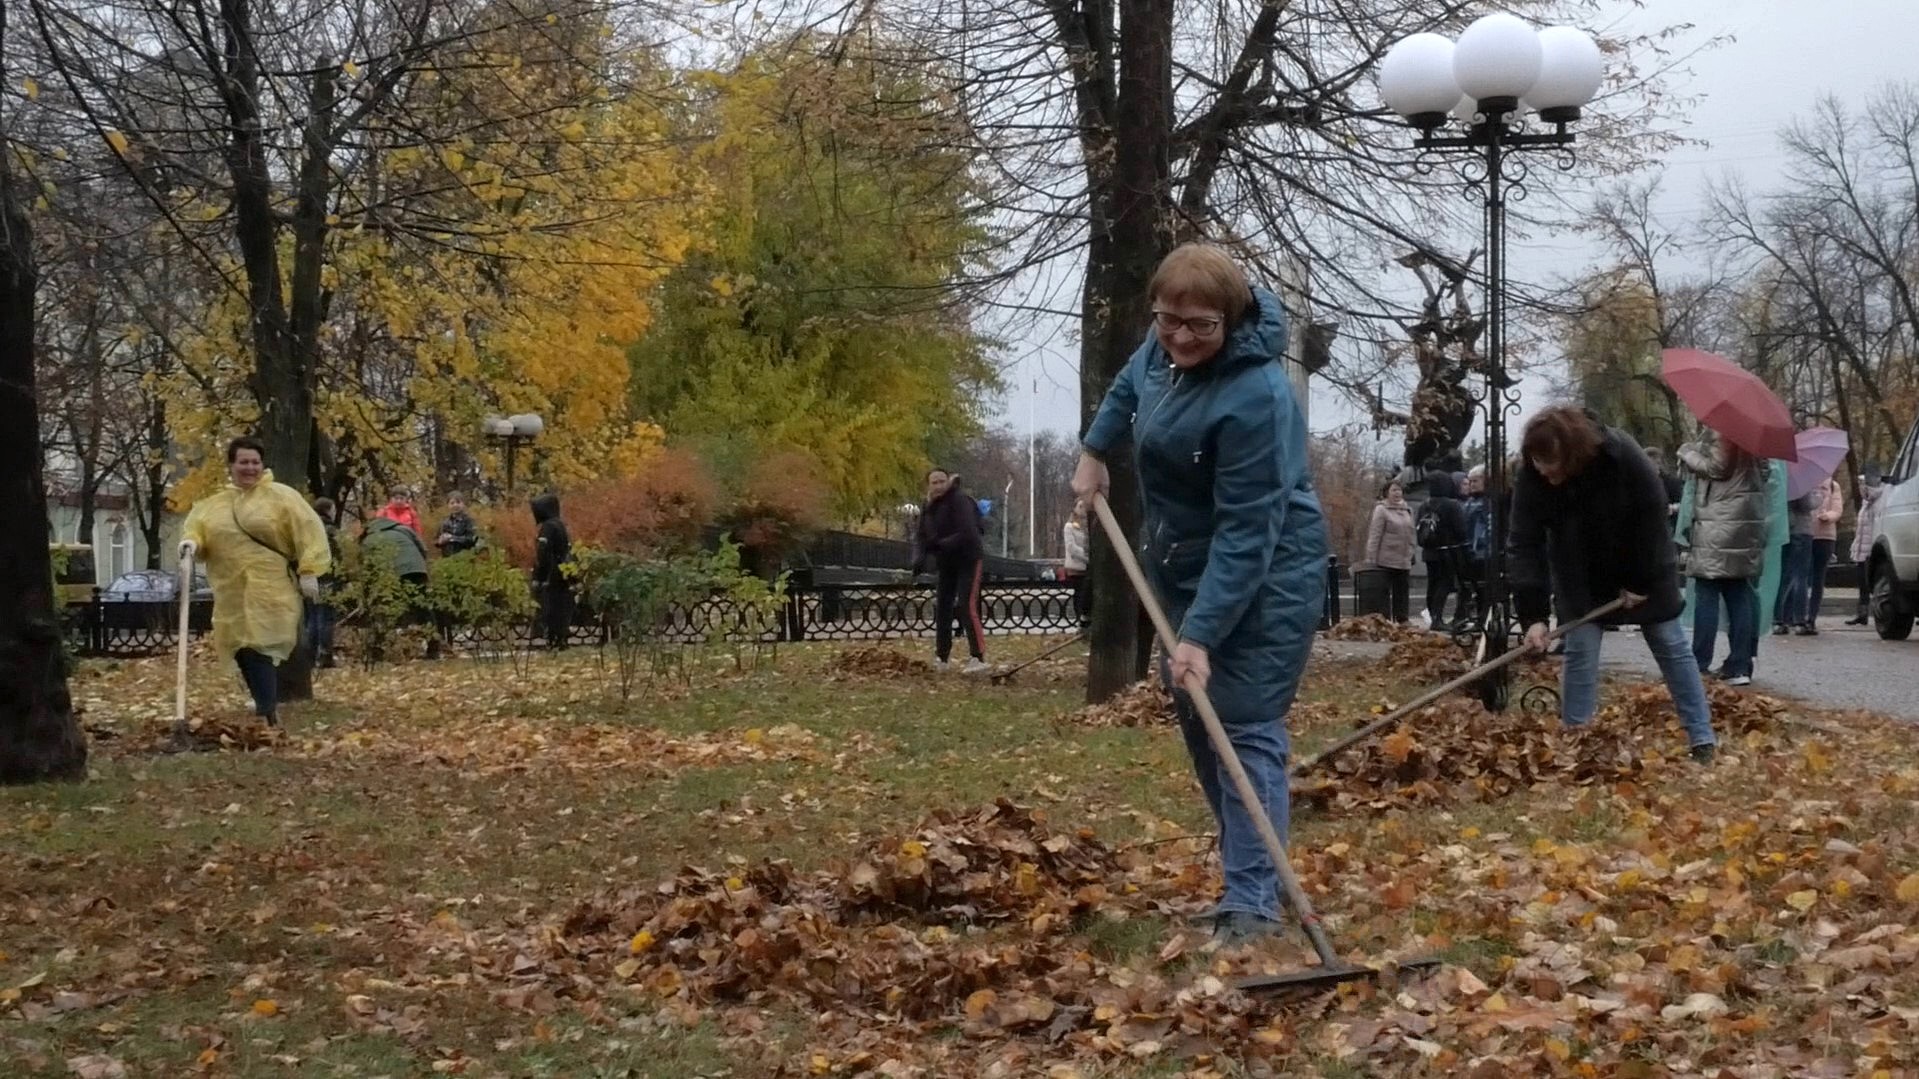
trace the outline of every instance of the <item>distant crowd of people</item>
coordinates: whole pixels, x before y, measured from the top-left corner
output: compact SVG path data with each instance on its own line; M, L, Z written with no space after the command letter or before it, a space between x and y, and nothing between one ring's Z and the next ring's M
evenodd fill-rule
M1818 619L1846 508L1842 485L1830 476L1796 499L1786 499L1784 463L1757 458L1709 432L1679 449L1677 471L1657 447L1642 449L1663 491L1667 537L1678 545L1682 572L1695 601L1693 632L1702 664L1711 657L1722 608L1732 637L1730 659L1710 673L1741 685L1749 683L1756 642L1768 620L1774 635L1818 636ZM1428 585L1422 621L1440 633L1476 620L1490 539L1490 512L1483 465L1464 472L1433 469L1424 474L1425 499L1415 507L1399 478L1386 482L1371 513L1362 564L1385 577L1387 615L1396 622L1408 622L1411 573L1423 561ZM1867 595L1863 567L1878 515L1879 477L1870 473L1859 478L1860 499L1849 554L1858 571L1859 600L1848 626L1867 623ZM1526 464L1522 455L1511 463L1516 477ZM1447 617L1447 601L1456 597L1451 619Z

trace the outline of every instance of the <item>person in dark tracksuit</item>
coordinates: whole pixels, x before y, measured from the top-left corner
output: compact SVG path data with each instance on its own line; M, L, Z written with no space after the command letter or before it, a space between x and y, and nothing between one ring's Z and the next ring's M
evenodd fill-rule
M1289 829L1288 717L1323 607L1329 541L1308 468L1306 423L1281 362L1287 339L1285 311L1275 293L1251 287L1242 269L1218 246L1189 243L1166 256L1148 288L1155 328L1115 378L1083 440L1083 454L1072 484L1076 495L1089 500L1109 484L1106 460L1130 438L1142 495L1141 559L1179 639L1160 671L1170 687L1203 685L1262 805L1245 806L1183 687L1174 694L1181 726L1206 801L1219 825L1225 889L1213 917L1215 936L1230 945L1274 933L1279 926L1279 878L1253 818L1262 808L1283 842Z
M982 517L977 502L963 490L958 476L936 467L927 474L927 501L920 515L916 541L915 570L937 573L936 610L936 667L941 670L949 670L955 618L962 622L971 657L963 670L970 674L986 670L980 607L980 592L983 567Z
M560 502L556 494L544 493L531 499L531 511L538 526L532 581L539 604L538 627L548 649L563 649L567 647L572 623L574 599L571 583L567 580L562 568L571 558L570 536L561 516Z

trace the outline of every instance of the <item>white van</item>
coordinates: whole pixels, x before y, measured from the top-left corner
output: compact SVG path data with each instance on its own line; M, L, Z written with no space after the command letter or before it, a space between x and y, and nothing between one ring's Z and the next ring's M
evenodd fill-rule
M1879 514L1868 564L1871 616L1880 638L1888 640L1906 640L1911 633L1919 606L1919 422L1915 422L1891 468L1884 475Z

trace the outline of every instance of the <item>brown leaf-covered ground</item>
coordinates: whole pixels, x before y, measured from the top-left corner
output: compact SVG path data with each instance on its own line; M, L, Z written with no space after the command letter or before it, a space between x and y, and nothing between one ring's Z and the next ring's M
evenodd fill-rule
M1301 780L1295 811L1299 870L1351 957L1439 956L1439 974L1298 999L1250 998L1230 989L1233 976L1307 961L1296 940L1222 954L1190 920L1213 896L1209 828L1162 694L1145 687L1098 711L1079 707L1074 648L1007 685L926 670L920 645L787 648L772 666L738 673L729 654L689 661L689 677L620 704L610 670L589 650L521 665L464 660L332 673L277 737L246 723L236 677L199 659L193 708L207 752L166 753L171 663L88 664L74 685L94 739L94 777L86 784L0 791L0 1075L970 1076L1371 1075L1919 1075L1919 741L1898 724L1720 689L1713 698L1725 754L1711 770L1692 765L1659 687L1614 687L1593 730L1565 735L1535 715L1494 716L1455 696ZM1292 726L1302 756L1419 691L1427 667L1459 661L1426 647L1408 674L1380 662L1316 660ZM996 661L1032 656L1047 642L994 642Z

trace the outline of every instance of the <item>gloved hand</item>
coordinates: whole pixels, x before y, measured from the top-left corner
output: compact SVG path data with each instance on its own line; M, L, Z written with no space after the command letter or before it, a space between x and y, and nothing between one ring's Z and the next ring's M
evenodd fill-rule
M308 601L317 601L319 597L319 583L317 577L311 574L305 574L298 578L299 590Z
M178 556L180 560L184 560L194 555L197 550L197 546L195 542L191 540L182 540L179 545L178 550Z

